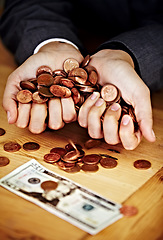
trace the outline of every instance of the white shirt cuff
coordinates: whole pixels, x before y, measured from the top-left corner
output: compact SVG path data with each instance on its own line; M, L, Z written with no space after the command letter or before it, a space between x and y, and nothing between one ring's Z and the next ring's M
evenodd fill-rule
M35 55L40 49L40 48L47 44L51 42L56 42L57 41L70 44L76 48L77 50L78 48L75 44L70 41L66 39L60 38L52 38L47 40L46 40L42 42L35 48L34 53Z

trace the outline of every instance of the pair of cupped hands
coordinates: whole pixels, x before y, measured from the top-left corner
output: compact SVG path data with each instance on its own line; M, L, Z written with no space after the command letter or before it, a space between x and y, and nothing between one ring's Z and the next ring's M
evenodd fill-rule
M46 103L41 104L31 103L24 104L18 103L17 104L16 95L20 88L20 81L35 78L37 69L43 65L49 66L53 71L57 69L63 69L63 62L68 58L75 58L80 64L83 60L83 57L80 52L73 46L66 43L54 42L43 46L39 51L39 52L31 56L8 77L3 99L3 106L7 113L8 122L11 124L15 123L17 127L24 128L28 127L31 132L35 134L39 134L45 130L47 125L45 121L48 113L48 127L54 130L58 130L64 126L64 124L78 120L80 126L88 129L89 136L95 139L103 138L109 144L116 144L121 142L125 149L132 150L138 146L143 136L150 142L155 142L155 135L152 127L153 123L152 116L152 112L150 96L150 91L138 75L134 69L134 64L130 55L124 51L118 50L113 50L105 49L98 52L91 56L90 65L95 67L98 73L98 83L102 86L108 83L114 84L120 91L124 101L133 106L138 124L139 124L139 130L134 133L134 125L133 121L129 115L124 115L119 125L119 121L121 114L121 106L117 103L113 103L106 111L106 103L100 96L100 92L93 92L87 99L80 108L78 115L78 117L75 108L74 103L71 97L67 98L53 98L48 101L48 109ZM105 110L103 122L101 122L101 117L103 114Z

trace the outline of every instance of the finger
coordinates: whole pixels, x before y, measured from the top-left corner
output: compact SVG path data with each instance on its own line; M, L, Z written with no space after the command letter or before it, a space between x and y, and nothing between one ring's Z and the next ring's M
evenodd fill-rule
M44 131L46 127L45 121L47 114L47 108L46 103L44 104L40 104L32 103L31 113L31 117L29 126L29 130L33 133L38 134Z
M106 105L105 101L103 99L99 98L95 104L91 109L89 112L88 117L88 131L89 135L93 138L102 138L103 136L103 132L101 128L101 117L104 111L105 111Z
M19 103L18 110L18 117L16 122L16 126L22 128L24 128L28 126L29 120L30 115L31 105L30 103L24 104Z
M128 115L124 115L122 118L119 131L120 138L123 145L125 149L130 150L132 150L136 148L140 142L141 140L141 133L139 129L138 132L134 132L134 125L132 120L130 116Z
M105 114L103 122L103 127L104 137L105 141L109 144L116 144L120 142L118 130L119 121L118 121L120 117L121 113L121 109L119 104L117 103L113 103L108 109Z
M88 126L88 114L90 110L100 96L100 93L98 92L93 92L93 94L86 99L86 100L80 108L78 118L79 125L85 128L89 127Z
M62 120L62 109L61 102L59 98L51 98L53 99L49 100L48 104L49 110L49 120L48 124L49 128L56 130L57 130L63 127L64 126L64 122Z
M62 110L62 112L63 120L67 123L74 121L76 121L77 117L74 103L73 99L70 97L68 98L61 98Z

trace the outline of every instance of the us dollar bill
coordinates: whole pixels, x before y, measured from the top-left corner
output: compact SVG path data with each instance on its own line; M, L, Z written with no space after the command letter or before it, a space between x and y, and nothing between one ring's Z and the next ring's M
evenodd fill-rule
M74 182L67 178L61 176L47 169L34 159L33 159L19 167L4 177L0 181L0 185L23 198L34 203L53 214L65 220L79 228L93 235L97 233L103 229L119 219L123 216L120 212L121 204L112 201L107 199L88 189ZM47 181L51 181L55 183L56 187L55 189L43 188L43 182L46 187Z

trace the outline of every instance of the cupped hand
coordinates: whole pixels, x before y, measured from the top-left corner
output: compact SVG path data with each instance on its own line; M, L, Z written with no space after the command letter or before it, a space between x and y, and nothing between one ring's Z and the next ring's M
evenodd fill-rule
M93 66L97 69L98 75L98 83L102 86L108 83L114 84L121 92L121 95L125 102L133 106L138 124L139 124L139 130L135 132L134 129L134 125L133 121L129 115L124 115L119 124L119 120L121 115L121 106L117 103L112 104L107 110L105 101L101 98L99 93L93 93L85 102L80 109L78 119L80 126L88 128L89 135L93 138L100 138L104 137L105 141L109 144L115 144L122 142L125 149L132 150L136 148L140 142L143 136L150 142L155 142L155 137L154 133L152 129L153 122L152 117L152 112L150 96L150 92L148 88L141 79L138 75L134 69L134 64L132 59L129 54L123 51L119 50L110 50L106 49L98 52L92 56L89 64ZM101 117L104 113L103 121L101 121Z
M28 125L30 132L38 134L45 130L46 126L46 121L47 113L49 113L48 127L52 129L56 130L63 127L65 122L70 122L76 120L76 113L73 101L71 97L61 99L57 98L53 98L48 101L48 107L46 103L41 104L31 103L23 104L17 103L16 96L20 89L20 81L25 80L31 79L36 77L36 72L39 67L43 65L49 66L53 71L57 69L63 69L63 62L68 58L72 58L76 59L80 63L83 59L81 53L74 47L70 44L57 42L53 42L46 45L41 48L38 53L31 56L19 67L9 76L6 85L3 98L3 106L7 113L8 123L15 123L18 127L22 128L26 128Z

